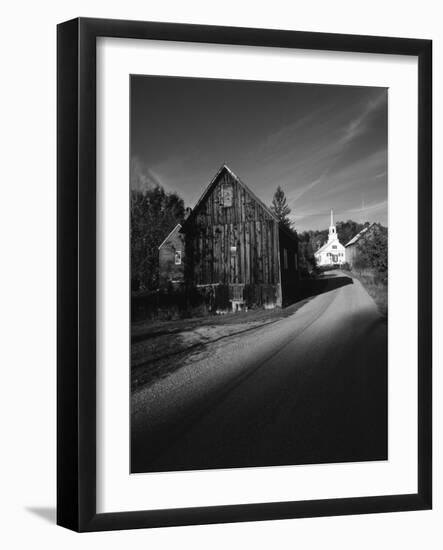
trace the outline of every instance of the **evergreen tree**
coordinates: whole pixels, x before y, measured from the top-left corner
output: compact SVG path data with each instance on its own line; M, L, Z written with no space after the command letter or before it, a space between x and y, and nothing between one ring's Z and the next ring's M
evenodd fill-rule
M291 222L288 216L289 216L291 210L288 205L286 197L284 192L279 185L274 194L272 202L271 209L277 217L282 224L290 229L291 227Z

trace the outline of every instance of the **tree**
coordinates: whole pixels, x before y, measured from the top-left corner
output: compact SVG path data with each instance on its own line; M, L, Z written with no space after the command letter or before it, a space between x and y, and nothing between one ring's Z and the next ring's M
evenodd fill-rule
M175 193L167 193L161 185L157 184L142 191L138 189L132 189L130 205L131 209L131 289L136 290L151 290L157 288L159 271L158 258L158 247L167 235L177 224L182 222L184 217L184 201Z
M288 205L286 197L284 192L279 185L275 192L273 197L271 209L277 217L281 224L282 224L291 230L291 222L288 216L289 216L291 210Z
M373 270L378 280L382 282L387 282L388 268L388 233L387 228L377 223L368 233L368 235L363 237L358 243L356 257L354 263L354 267L359 270L367 268Z
M315 272L317 264L315 257L313 248L309 232L304 232L299 235L299 242L298 246L299 254L299 266L302 277L311 277Z
M342 221L338 221L336 224L337 235L341 243L345 245L366 226L370 225L368 221L363 224L359 223L352 220L347 220L346 222Z

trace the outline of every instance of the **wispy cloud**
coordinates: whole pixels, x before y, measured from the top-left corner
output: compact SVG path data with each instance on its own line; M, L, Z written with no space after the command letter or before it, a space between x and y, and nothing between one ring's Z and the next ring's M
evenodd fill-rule
M130 186L132 190L144 191L158 185L163 185L163 183L158 175L154 172L152 168L148 167L146 163L136 156L131 157L130 174Z
M370 99L364 107L362 111L349 122L346 125L341 140L341 144L344 145L350 142L358 136L363 134L367 128L368 121L374 112L386 103L386 95L383 93L374 99Z
M303 187L297 189L293 191L289 191L287 195L287 197L290 201L290 202L294 203L298 200L304 195L310 191L316 186L322 182L323 178L321 177L312 181L308 184Z
M351 208L347 210L343 211L350 214L355 213L355 214L362 213L368 214L387 209L387 200L383 200L369 205L362 205L361 207Z
M225 161L266 204L270 204L275 189L279 185L284 189L298 229L327 227L327 218L330 207L339 215L352 217L367 216L370 222L385 217L387 189L387 93L385 89L365 87L257 83L200 79L180 79L157 77L142 77L135 99L132 126L133 160L131 168L131 185L149 186L159 184L180 194L188 205L194 204L221 164ZM364 212L361 208L363 195L367 205Z

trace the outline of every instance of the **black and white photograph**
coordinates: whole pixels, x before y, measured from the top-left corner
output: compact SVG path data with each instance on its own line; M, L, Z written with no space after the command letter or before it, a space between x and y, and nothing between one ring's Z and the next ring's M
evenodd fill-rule
M86 0L5 3L3 33L3 112L2 307L2 524L0 546L8 550L43 548L61 550L134 547L168 550L285 549L369 550L390 548L440 550L443 490L435 475L443 461L441 391L442 384L443 274L443 186L436 184L443 179L443 142L443 34L439 4L433 0L403 6L375 0L363 11L352 0L263 3L227 0L222 5L201 0L157 2Z
M388 238L388 90L384 88L276 82L130 75L131 348L131 473L387 460Z

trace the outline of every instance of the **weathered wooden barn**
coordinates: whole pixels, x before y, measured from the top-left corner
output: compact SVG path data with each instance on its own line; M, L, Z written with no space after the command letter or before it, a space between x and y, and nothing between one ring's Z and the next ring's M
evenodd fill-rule
M224 164L219 170L204 192L181 228L185 241L185 283L222 295L224 291L231 306L234 311L244 307L262 306L268 308L287 304L296 298L299 284L298 255L298 239L295 233L281 225L272 211Z

